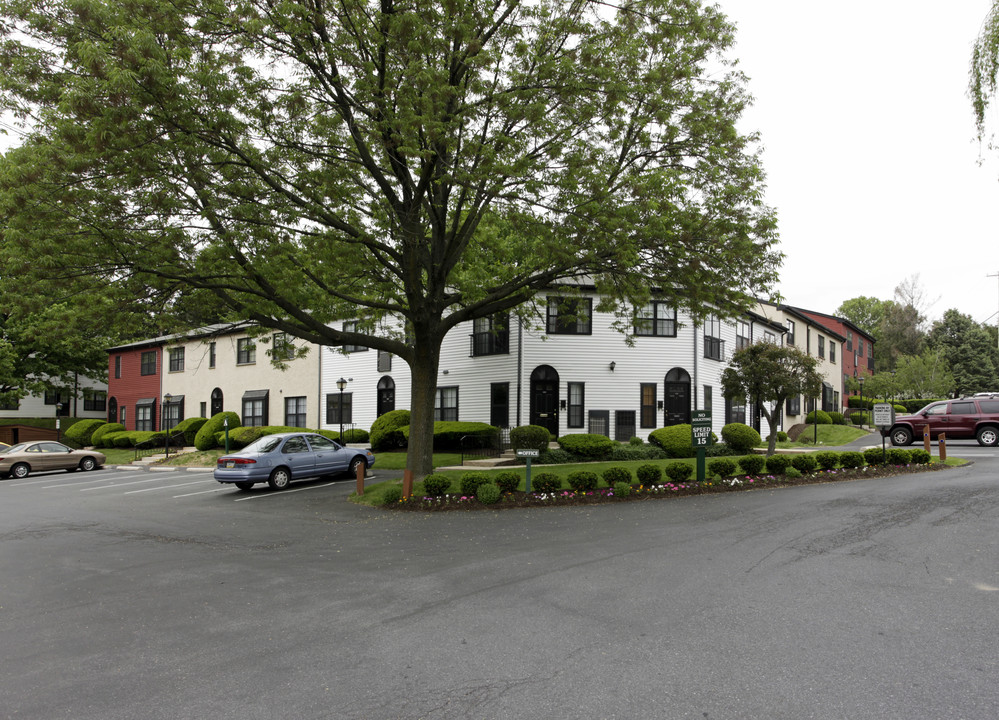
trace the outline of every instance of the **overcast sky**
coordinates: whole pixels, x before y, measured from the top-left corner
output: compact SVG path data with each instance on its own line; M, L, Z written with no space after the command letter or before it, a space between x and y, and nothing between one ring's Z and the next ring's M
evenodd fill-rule
M994 325L999 315L999 277L987 277L999 272L999 162L979 149L967 87L971 47L992 4L990 0L958 0L949 3L890 0L842 0L836 3L816 3L799 0L714 0L737 26L735 53L755 101L742 126L761 132L768 181L767 200L778 212L781 247L786 256L779 290L787 303L832 314L844 300L862 295L891 299L898 283L917 274L929 302L928 315L935 319L950 307Z

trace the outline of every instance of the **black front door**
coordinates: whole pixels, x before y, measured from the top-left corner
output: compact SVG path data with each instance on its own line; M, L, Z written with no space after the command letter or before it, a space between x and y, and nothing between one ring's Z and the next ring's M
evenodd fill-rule
M211 398L211 417L219 413L223 412L223 394L220 388L216 388L212 391Z
M379 380L377 387L377 418L395 409L395 387L394 380L390 377L386 376Z
M559 433L558 404L559 377L557 372L549 366L538 366L531 376L530 424L545 427L553 436L557 437Z
M664 385L665 393L664 422L665 426L690 423L691 394L690 377L686 371L679 368L674 368L666 376Z

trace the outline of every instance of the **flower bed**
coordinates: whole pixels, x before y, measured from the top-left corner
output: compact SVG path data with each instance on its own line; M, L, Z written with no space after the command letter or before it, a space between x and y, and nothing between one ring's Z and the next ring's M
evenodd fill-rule
M582 491L563 489L552 492L531 492L516 491L502 493L497 502L485 504L470 494L447 494L439 496L414 496L408 499L400 499L382 506L390 510L426 512L438 511L493 510L534 507L569 506L645 501L694 495L784 487L828 482L847 481L862 478L884 477L917 472L933 472L947 467L941 464L913 464L904 466L886 465L871 465L853 469L821 470L795 477L783 475L736 476L702 482L665 482L648 485L634 485L625 493L620 492L623 488L606 487Z

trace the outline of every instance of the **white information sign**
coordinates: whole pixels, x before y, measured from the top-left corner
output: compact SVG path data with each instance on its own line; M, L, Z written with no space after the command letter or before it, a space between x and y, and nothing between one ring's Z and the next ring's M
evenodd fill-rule
M872 417L874 425L880 428L886 428L891 426L894 422L895 414L894 407L888 403L878 403L873 406Z

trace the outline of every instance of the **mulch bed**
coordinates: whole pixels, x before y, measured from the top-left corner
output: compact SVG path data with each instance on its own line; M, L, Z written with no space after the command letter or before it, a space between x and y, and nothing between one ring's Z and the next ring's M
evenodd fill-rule
M577 493L567 488L553 493L527 493L520 491L503 494L497 503L487 504L479 502L475 497L451 494L439 498L417 496L381 507L395 511L428 512L492 510L537 507L555 507L637 502L694 495L712 494L787 487L830 482L850 481L862 478L879 478L906 474L937 471L949 467L941 464L915 464L904 466L876 465L855 469L842 469L827 471L818 471L795 478L769 475L755 476L737 476L719 481L674 483L667 482L649 487L633 486L631 493L626 496L615 495L612 488L602 488L589 492Z

